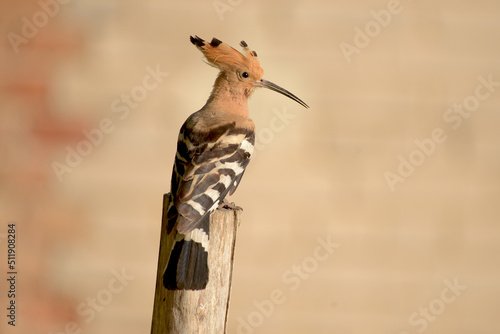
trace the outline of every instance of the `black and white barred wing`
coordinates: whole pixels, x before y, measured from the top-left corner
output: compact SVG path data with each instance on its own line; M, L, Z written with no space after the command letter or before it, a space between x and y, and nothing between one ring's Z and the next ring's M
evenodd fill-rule
M191 122L189 118L181 129L172 178L170 204L167 215L168 219L167 232L170 233L175 227L176 231L175 242L163 278L163 283L166 288L171 290L182 289L195 290L204 289L208 283L209 271L208 265L210 213L215 210L227 194L234 192L253 153L254 135L253 130L237 128L234 122L215 127L207 128L203 131L196 131L196 122Z
M174 204L178 213L177 228L178 233L185 234L195 229L205 216L214 211L227 195L233 193L238 185L249 162L253 151L255 137L253 131L236 127L234 123L230 123L212 130L207 133L196 133L182 129L179 137L178 148L174 170L177 176L173 178L177 184L172 184L172 191L176 190L174 198Z

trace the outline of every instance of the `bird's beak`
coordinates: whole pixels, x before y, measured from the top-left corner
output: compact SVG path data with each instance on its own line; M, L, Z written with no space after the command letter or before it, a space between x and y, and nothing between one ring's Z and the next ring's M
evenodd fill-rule
M262 79L260 80L255 82L255 86L258 87L264 87L284 95L290 98L300 104L306 108L310 107L304 102L296 96L287 90L269 81Z

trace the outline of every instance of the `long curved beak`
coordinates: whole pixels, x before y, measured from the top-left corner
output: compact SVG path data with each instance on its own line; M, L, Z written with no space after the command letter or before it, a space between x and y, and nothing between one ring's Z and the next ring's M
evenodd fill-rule
M306 108L310 107L304 102L296 96L287 90L269 81L262 79L260 80L255 82L255 86L258 87L263 87L279 93L284 95L290 98L300 104Z

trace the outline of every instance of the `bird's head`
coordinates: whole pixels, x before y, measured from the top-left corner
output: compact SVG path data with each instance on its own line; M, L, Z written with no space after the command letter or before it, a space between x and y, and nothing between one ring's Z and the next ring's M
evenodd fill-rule
M240 44L244 51L246 56L235 49L215 38L209 43L197 36L193 37L191 35L190 39L193 44L203 53L207 60L209 65L213 66L219 69L223 78L229 82L229 84L238 87L242 87L246 95L249 96L255 87L264 87L287 96L308 109L307 104L290 92L283 88L269 81L262 79L263 71L261 67L255 51L250 50L246 42L241 41Z

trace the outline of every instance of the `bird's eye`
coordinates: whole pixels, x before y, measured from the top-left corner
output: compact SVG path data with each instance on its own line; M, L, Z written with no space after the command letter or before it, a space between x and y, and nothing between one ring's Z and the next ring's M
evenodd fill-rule
M243 78L248 78L249 76L248 72L243 72L242 75Z

